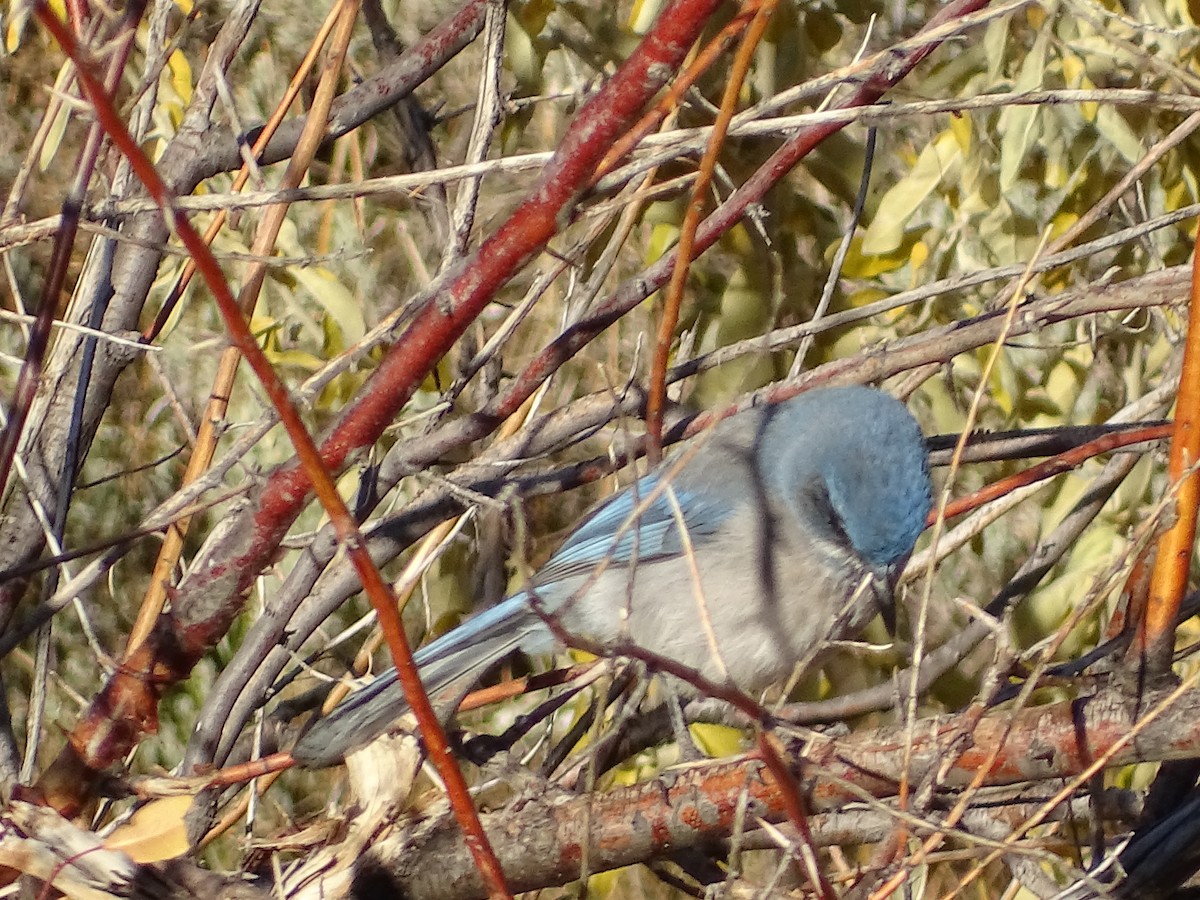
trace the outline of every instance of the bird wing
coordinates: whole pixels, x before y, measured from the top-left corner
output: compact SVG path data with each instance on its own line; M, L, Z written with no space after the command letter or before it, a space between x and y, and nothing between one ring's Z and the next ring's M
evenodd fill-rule
M535 576L534 586L545 586L595 571L600 565L623 566L683 555L689 545L696 546L715 533L734 510L728 498L701 493L664 480L656 473L650 473L597 507L572 533Z

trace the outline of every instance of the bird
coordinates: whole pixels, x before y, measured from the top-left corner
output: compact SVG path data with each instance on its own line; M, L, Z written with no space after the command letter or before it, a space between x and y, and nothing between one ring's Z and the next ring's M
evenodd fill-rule
M632 646L690 669L711 682L754 693L786 679L830 639L854 637L879 613L892 626L894 588L922 530L933 501L928 459L922 430L903 403L878 389L862 386L815 388L780 402L749 407L707 429L648 473L595 506L521 591L473 616L416 652L414 662L430 696L455 688L465 693L491 666L518 649L535 656L561 649L564 638L617 653ZM304 768L332 766L387 731L408 708L394 669L384 672L311 727L295 744L291 757Z

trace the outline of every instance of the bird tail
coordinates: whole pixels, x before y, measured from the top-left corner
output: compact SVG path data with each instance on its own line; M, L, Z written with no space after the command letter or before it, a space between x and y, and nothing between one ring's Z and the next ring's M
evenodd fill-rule
M486 669L520 646L535 652L545 646L550 635L548 628L532 609L522 592L470 619L419 650L414 657L425 691L433 697L455 684L462 691L485 673ZM317 721L300 739L292 750L292 757L302 766L316 768L333 765L382 734L409 708L394 668L386 671L366 686L356 691L329 715Z

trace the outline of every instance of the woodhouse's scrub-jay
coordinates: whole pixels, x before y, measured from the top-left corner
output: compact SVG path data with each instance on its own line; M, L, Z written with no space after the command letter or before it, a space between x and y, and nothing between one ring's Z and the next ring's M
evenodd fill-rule
M453 685L461 689L514 649L540 655L559 647L558 635L578 635L590 646L618 648L632 644L693 669L709 680L754 692L785 678L827 639L856 635L877 612L891 614L894 583L911 553L932 504L925 443L916 421L899 401L873 388L840 387L813 390L778 404L744 411L710 429L648 474L596 506L521 592L468 620L415 653L422 681L432 695ZM383 733L407 708L395 671L389 669L302 736L291 755L303 766L330 766Z

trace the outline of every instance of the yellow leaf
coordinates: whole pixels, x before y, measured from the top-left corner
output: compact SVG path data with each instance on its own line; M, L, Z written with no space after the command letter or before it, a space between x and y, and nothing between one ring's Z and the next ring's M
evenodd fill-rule
M1072 164L1064 141L1058 135L1049 135L1048 140L1044 142L1043 147L1045 169L1042 183L1053 190L1059 190L1065 188L1073 177L1077 174L1078 168Z
M52 162L61 143L70 119L71 109L67 103L58 103L57 108L39 155L39 167L42 172L46 171Z
M33 8L33 4L19 0L9 0L8 11L5 24L4 37L4 45L6 54L12 54L19 48L25 27Z
M960 151L965 155L970 151L972 136L972 121L970 117L965 115L951 115L949 123L950 132L958 143Z
M1061 62L1064 80L1068 88L1078 89L1086 75L1086 67L1081 59L1074 53L1064 50L1061 57Z
M1077 213L1064 211L1059 213L1052 219L1050 235L1051 239L1056 238L1064 233L1078 221L1079 217Z
M854 292L846 297L846 302L849 307L854 308L862 307L886 298L891 295L888 292L878 288L869 287Z
M880 254L868 255L863 252L864 235L858 234L852 238L850 247L843 262L842 271L843 276L853 278L874 278L881 274L899 269L908 261L908 254L903 247L898 247L891 252ZM827 255L831 257L836 248L836 244L830 246Z
M862 242L862 253L867 256L885 255L894 251L900 246L909 220L929 194L933 192L944 178L953 180L961 167L962 155L956 138L949 129L940 134L922 150L913 168L883 196Z
M627 22L627 26L632 33L639 35L645 35L653 24L663 5L663 0L635 0L630 12Z
M1181 180L1166 188L1165 191L1166 209L1177 209L1189 203L1191 195L1187 183Z
M1086 65L1078 55L1064 48L1062 52L1061 63L1065 82L1067 87L1080 90L1092 90L1095 86L1088 76ZM1095 102L1086 102L1079 104L1079 111L1085 121L1093 122L1099 109L1099 104Z
M193 88L192 71L185 55L179 49L169 56L168 65L172 86L185 106L191 102Z
M505 43L506 57L510 69L520 84L533 84L539 81L545 59L531 35L526 31L521 22L509 12L508 17L509 26L507 30Z
M314 354L295 349L283 350L265 351L268 360L275 366L293 366L311 372L318 370L323 365L323 361Z
M679 233L678 225L670 223L661 223L653 226L650 239L647 243L646 259L647 263L655 261L674 245L678 239Z
M272 316L257 313L252 316L249 324L251 332L261 344L263 341L264 336L269 336L277 327L278 323L276 318Z
M545 27L549 16L554 10L557 4L555 0L530 0L528 2L511 6L512 13L520 22L523 28L529 35L536 36L540 34Z
M128 821L118 826L103 842L106 848L127 853L136 863L150 863L174 858L182 855L190 850L184 818L192 805L193 797L189 795L179 795L152 800L136 810Z
M930 254L928 246L924 241L918 240L913 246L910 256L910 264L915 276L916 271L926 262Z
M693 723L687 727L698 748L709 758L722 758L736 755L743 747L743 732L739 729L721 725L702 723Z

